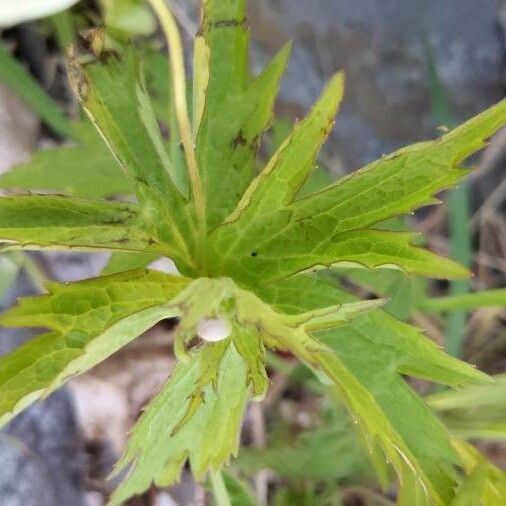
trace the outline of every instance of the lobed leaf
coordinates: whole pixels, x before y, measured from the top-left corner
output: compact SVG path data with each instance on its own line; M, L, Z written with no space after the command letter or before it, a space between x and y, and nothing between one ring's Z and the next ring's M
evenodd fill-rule
M433 202L433 194L456 183L465 172L458 168L459 163L484 145L484 140L492 135L504 122L506 114L505 100L436 141L423 143L405 148L372 164L317 193L290 203L310 167L307 159L300 155L300 166L296 166L297 158L290 159L290 164L276 166L276 158L252 184L243 201L229 221L213 231L209 238L211 252L207 268L209 272L229 272L251 285L285 277L319 265L327 266L352 262L371 268L379 266L396 267L411 272L437 277L461 278L467 275L465 270L452 263L411 247L407 235L383 235L367 228L394 216Z
M83 67L78 64L75 57L71 56L69 67L69 71L73 84L85 110L107 144L120 166L131 181L139 201L151 214L159 235L177 251L183 269L192 262L191 252L194 228L194 216L190 203L176 186L177 177L161 136L158 125L146 88L138 59L131 50L120 62L111 56L106 65L99 63L91 63Z
M210 248L212 263L208 268L211 273L224 275L231 272L234 276L250 285L266 284L306 271L327 267L375 269L379 268L400 269L408 273L414 273L434 277L465 278L469 276L468 270L453 261L434 254L424 249L411 245L413 234L373 230L357 230L331 236L323 233L321 229L314 229L310 220L289 227L273 238L265 233L265 228L269 227L270 221L267 216L262 222L257 221L257 227L248 229L239 235L234 226L217 229L210 243Z
M253 294L241 289L228 279L201 279L195 281L170 302L170 306L178 309L181 320L175 342L186 336L193 338L200 320L222 314L228 314L233 332L228 339L212 344L206 343L198 349L186 354L166 386L150 405L135 428L127 450L119 464L117 473L131 466L129 474L112 499L112 505L119 504L126 499L147 489L152 482L166 487L178 478L182 466L188 458L195 476L200 476L209 469L216 470L237 450L239 427L247 400L254 396L261 399L267 389L268 379L265 369L265 345L277 347L292 335L300 337L305 335L293 318L276 312ZM327 309L327 314L342 315L341 319L334 317L335 325L341 324L361 309L355 306L352 312L347 304ZM301 343L290 340L299 351L329 351L324 345L311 342L309 337ZM303 318L310 321L313 315L309 314Z
M144 251L150 248L156 249L157 237L144 224L139 205L123 202L114 202L58 196L49 196L31 195L29 196L7 197L0 198L0 240L25 249L31 249L52 247L84 249L103 249Z
M6 327L44 327L53 331L31 340L11 353L0 358L0 423L5 423L35 400L50 393L74 375L84 372L109 356L161 320L177 315L177 311L166 304L189 284L186 278L170 276L158 272L139 270L70 284L49 283L48 288L50 294L21 300L20 304L0 316L0 325Z
M311 353L298 353L299 357L314 368L323 370L339 388L349 408L360 424L365 439L373 456L379 446L397 470L401 483L410 483L427 505L431 500L441 505L451 496L454 485L451 465L459 463L445 430L430 410L419 400L402 379L402 373L454 386L469 382L483 382L488 378L470 366L446 355L411 326L398 321L383 312L375 311L356 318L349 324L334 330L318 333L318 337L335 353L319 351ZM320 276L300 276L260 290L261 297L278 310L296 314L327 305L331 302L348 302L350 297Z
M310 218L315 226L324 225L336 233L367 227L401 214L407 213L421 206L436 203L432 196L442 190L454 186L467 172L459 168L459 164L471 155L484 147L485 141L504 125L506 118L506 99L434 141L421 143L406 147L367 166L339 180L333 185L311 196L294 203L294 221Z
M196 67L194 96L196 100L194 115L194 128L196 132L196 152L200 172L206 194L208 226L212 228L222 222L238 203L254 172L257 152L261 135L271 120L273 106L282 74L285 69L290 47L283 48L270 64L254 81L250 82L247 66L248 46L248 35L245 26L246 13L244 0L228 0L219 2L211 0L203 3L203 19L200 35L196 40L196 60L200 65Z
M234 212L226 221L233 221L238 220L237 226L244 227L249 222L267 213L278 210L291 203L309 176L313 171L317 154L332 129L337 111L342 99L344 90L344 77L342 73L338 73L333 78L325 91L304 121L297 125L290 136L284 141L262 171L248 187Z
M229 339L224 345L223 352L216 357L215 351L216 345L206 345L186 363L179 363L162 391L149 405L134 428L125 453L115 469L115 474L131 466L128 476L111 497L110 506L120 505L129 498L146 490L152 482L160 486L167 486L177 480L184 462L189 459L194 476L200 477L209 469L217 470L237 451L239 440L239 430L246 403L250 395L247 386L247 366ZM196 395L202 400L188 418L187 414ZM213 381L207 376L210 370L217 376Z

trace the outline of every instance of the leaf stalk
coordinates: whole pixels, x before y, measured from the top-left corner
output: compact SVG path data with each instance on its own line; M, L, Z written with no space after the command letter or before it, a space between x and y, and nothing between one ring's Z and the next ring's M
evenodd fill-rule
M204 193L199 173L195 151L191 125L189 118L186 94L187 89L183 49L180 34L174 17L164 0L148 0L159 20L166 39L170 58L169 58L172 74L171 92L174 96L175 110L187 164L197 216L201 231L205 233L206 223L206 210Z

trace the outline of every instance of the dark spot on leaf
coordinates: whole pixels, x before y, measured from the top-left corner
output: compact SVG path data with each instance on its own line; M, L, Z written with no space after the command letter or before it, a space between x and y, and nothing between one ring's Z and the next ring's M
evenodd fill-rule
M143 185L148 186L148 184L146 180L139 176L137 176L136 178L135 176L135 180L139 183Z
M255 251L253 251L252 253L251 251L251 256L253 257L257 257L258 255L259 254Z
M105 219L102 220L102 224L107 225L116 225L123 224L125 221L126 220L122 217L118 217L120 216L114 217L115 216Z
M247 139L244 137L242 129L240 129L237 135L231 142L231 146L235 149L239 146L243 146L247 143Z
M221 28L238 27L244 25L246 21L246 18L241 19L243 20L231 19L221 20L214 22L212 26L216 28Z

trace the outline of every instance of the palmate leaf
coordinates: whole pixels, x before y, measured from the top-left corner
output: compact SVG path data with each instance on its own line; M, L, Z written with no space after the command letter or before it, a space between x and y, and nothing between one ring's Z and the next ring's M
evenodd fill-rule
M133 193L131 185L90 123L83 122L74 125L74 130L79 133L78 146L65 146L36 152L28 163L21 164L0 175L0 188L18 191L38 191L45 190L73 196L95 198L102 198Z
M205 346L188 364L180 363L161 392L150 404L137 424L130 438L127 451L118 464L116 472L126 469L130 463L134 463L126 481L115 491L110 502L110 506L123 504L126 499L147 489L153 481L160 486L169 485L178 479L184 463L188 458L194 474L199 478L209 469L219 469L238 449L240 425L247 401L250 397L247 387L247 367L231 341ZM181 425L196 399L200 406L187 422ZM201 384L200 390L195 391L195 386ZM221 353L217 354L216 347Z
M126 175L131 181L139 202L150 215L159 235L179 252L180 270L188 270L188 263L193 262L190 253L195 225L193 207L186 197L176 185L178 178L165 146L146 88L140 63L134 52L130 51L120 61L111 56L106 65L96 62L81 67L75 57L71 56L69 68L71 80L85 110L109 147L114 156Z
M289 45L282 49L269 66L252 82L247 68L248 48L248 33L245 26L246 14L246 0L226 0L221 2L207 1L203 3L203 19L200 34L196 41L196 64L194 86L194 96L200 98L195 105L196 154L207 199L207 217L209 229L216 226L234 209L251 179L255 168L256 155L261 135L271 120L274 100L276 96L281 76L285 69L289 51Z
M465 278L470 274L465 268L454 262L411 244L413 234L371 230L359 230L347 232L334 237L322 234L318 229L310 229L300 225L298 234L293 231L278 236L273 240L264 239L263 229L259 227L254 232L255 242L249 237L243 241L234 234L238 232L230 228L227 233L218 233L214 247L216 256L212 257L212 263L209 267L210 272L221 274L232 271L236 277L252 285L256 283L266 284L304 271L327 267L354 268L379 268L400 269L407 272L436 277L442 275L449 278ZM244 250L245 242L249 243L249 249Z
M457 167L506 121L506 101L499 104L439 140L403 149L316 193L298 199L299 192L312 171L317 152L329 132L343 93L343 78L337 74L305 121L300 123L259 175L252 180L260 136L270 121L274 99L289 51L285 47L256 79L251 79L246 67L248 37L244 22L245 0L204 0L203 24L195 46L193 125L187 119L182 55L170 14L160 18L170 43L174 96L167 97L178 122L171 118L169 148L162 135L148 94L142 67L133 50L121 55L102 55L101 60L81 65L73 52L70 56L70 77L83 106L135 193L136 204L54 196L29 196L0 198L0 239L15 247L49 247L115 250L109 272L144 264L156 257L170 257L187 279L137 270L72 285L50 285L50 295L25 302L2 317L3 325L43 325L52 331L0 360L0 402L3 398L5 419L39 396L51 391L68 377L91 367L160 319L171 315L181 318L174 346L180 360L171 378L141 418L118 470L129 468L129 474L111 501L116 505L155 482L166 486L176 479L187 457L197 475L222 466L236 450L241 419L247 400L264 395L268 384L264 356L266 347L290 351L311 368L332 391L339 392L359 424L373 461L385 482L388 474L385 458L391 462L401 481L400 503L444 504L451 500L456 484L454 466L460 462L442 425L400 377L406 374L453 386L487 380L471 367L446 356L414 329L374 309L380 302L357 302L332 284L301 273L319 267L388 267L432 276L461 277L468 273L456 264L411 245L409 234L376 230L384 220L433 202L433 194L455 183L465 172ZM192 350L186 350L204 320L217 319L230 324L232 334L214 345L202 338ZM178 140L182 139L189 177L181 177L185 167ZM159 15L166 7L162 0L150 0Z
M200 476L210 469L219 469L237 450L239 429L247 401L253 397L261 398L266 391L268 380L265 370L265 345L287 339L292 343L291 337L305 335L300 326L302 321L307 325L327 314L334 327L343 324L359 313L370 310L377 305L367 301L349 305L344 304L304 313L302 319L275 312L252 293L239 288L230 280L201 279L193 282L168 305L180 309L177 314L182 316L179 332L183 334L194 328L202 318L220 314L227 307L232 321L232 335L227 339L215 344L206 344L177 365L167 384L149 406L134 429L126 451L117 468L117 473L131 466L128 476L113 496L111 504L120 504L128 498L147 489L152 482L166 487L178 478L183 464L188 457L195 476ZM323 345L315 344L314 349L327 350Z
M401 252L408 250L406 236L397 236L397 242L392 238L380 257L372 262L358 255L353 259L357 247L369 253L380 246L370 246L372 234L379 238L368 227L399 214L409 212L422 205L434 203L433 194L456 183L465 173L457 165L480 147L504 123L506 112L505 100L436 141L419 144L401 150L339 181L334 185L308 197L288 203L285 198L293 198L304 180L302 167L308 167L301 152L301 167L294 163L285 165L280 177L288 183L280 185L275 171L264 181L261 175L253 182L228 222L212 231L210 238L213 255L209 257L209 271L218 274L226 272L242 277L248 271L250 284L264 282L283 277L320 265L346 264L350 262L371 268L380 265L397 266L407 271L438 277L458 278L466 275L465 271L448 261L436 261L433 256L423 259L411 249L407 257L419 256L416 262L405 261ZM265 170L268 174L272 165L281 165L277 158L290 156L290 144L285 151L277 152ZM279 199L280 207L262 203L271 188L273 193L266 202L274 202ZM338 247L341 240L350 246Z
M164 318L176 316L177 312L174 307L168 307L167 303L183 290L189 282L186 278L171 276L153 271L138 270L126 273L69 284L50 283L47 287L50 294L44 296L22 299L19 305L0 316L0 325L6 327L45 327L52 331L29 342L8 355L0 358L0 423L4 423L39 397L47 395L71 377L87 370L103 360Z
M411 391L402 378L402 374L419 377L454 386L469 382L487 381L487 377L470 366L449 357L421 335L420 331L381 312L375 311L355 319L348 326L317 334L335 353L315 356L309 364L322 369L336 382L348 406L360 425L370 449L374 452L378 444L396 468L402 483L408 483L419 491L423 500L420 504L444 504L452 494L454 485L452 467L458 460L445 429L431 412ZM350 296L336 288L334 284L319 277L300 276L261 290L262 298L283 312L298 313L328 305L329 301L349 301Z

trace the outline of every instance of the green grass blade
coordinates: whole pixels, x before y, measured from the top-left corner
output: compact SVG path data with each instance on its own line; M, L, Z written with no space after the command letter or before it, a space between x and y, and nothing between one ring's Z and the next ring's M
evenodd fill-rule
M4 46L0 43L0 80L10 88L12 92L20 98L25 103L46 123L56 132L63 136L69 136L74 137L75 135L72 125L61 110L56 104L47 94L33 77L27 72L23 66L12 57Z

